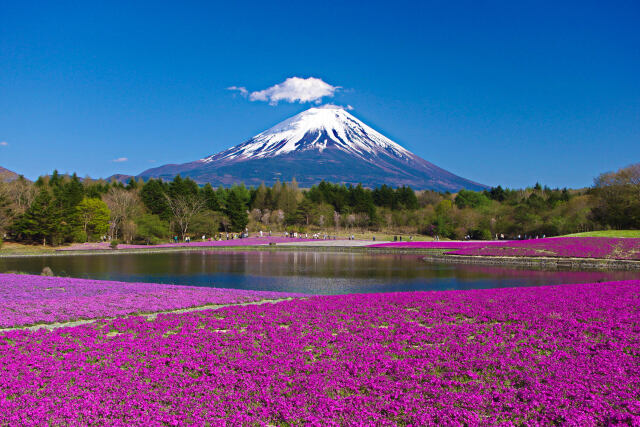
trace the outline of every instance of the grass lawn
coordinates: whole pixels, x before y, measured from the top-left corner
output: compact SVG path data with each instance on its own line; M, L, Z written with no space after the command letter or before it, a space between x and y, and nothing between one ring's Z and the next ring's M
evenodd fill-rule
M31 255L47 253L52 253L55 251L55 247L50 246L34 245L28 245L9 242L4 242L0 249L0 256L5 255Z
M608 237L631 238L640 238L640 230L603 230L597 231L570 234L562 237Z

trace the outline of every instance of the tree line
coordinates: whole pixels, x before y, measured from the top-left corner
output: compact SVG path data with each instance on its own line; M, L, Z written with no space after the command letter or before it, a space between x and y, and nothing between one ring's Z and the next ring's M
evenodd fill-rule
M177 176L170 182L152 179L145 181L132 179L126 184L79 178L75 175L61 175L56 171L33 182L22 178L9 182L0 182L0 236L12 241L56 245L105 239L128 242L157 243L175 236L183 239L189 236L215 236L221 233L264 230L309 232L320 231L361 231L420 234L450 238L490 239L497 234L512 238L519 236L551 236L600 229L640 229L640 163L620 170L603 174L596 178L592 187L578 190L551 188L538 184L526 189L504 189L500 186L481 192L462 190L455 194L430 191L416 191L406 186L395 188L385 185L372 189L363 187L322 182L308 189L300 189L295 181L248 188L242 184L214 189L210 184L200 185L190 179Z

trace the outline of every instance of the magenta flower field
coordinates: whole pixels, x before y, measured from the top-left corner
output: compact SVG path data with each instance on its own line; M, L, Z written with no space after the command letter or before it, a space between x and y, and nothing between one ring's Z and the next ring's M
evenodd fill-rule
M504 241L407 241L403 242L390 242L370 245L367 247L394 248L423 249L449 249L482 247L492 245L498 245L504 243Z
M552 238L518 241L503 242L467 247L447 253L451 255L498 256L545 257L566 257L635 260L640 260L640 239L636 238L581 237L567 237L565 238Z
M166 248L195 247L222 247L245 246L255 246L268 245L271 243L281 243L302 242L312 240L310 239L293 238L281 237L273 237L253 237L241 239L202 241L194 241L189 243L183 242L152 245L119 244L117 249L143 249ZM111 250L109 242L99 242L97 243L87 243L75 244L65 247L57 249L59 251L80 251L103 250Z
M432 249L457 249L446 254L453 255L494 256L552 257L565 257L640 260L640 238L580 237L561 237L555 238L503 241L440 241L418 242L393 242L373 245L369 247Z
M105 425L474 425L640 425L640 280L591 284L530 288L328 296L256 306L230 307L212 311L160 315L155 321L132 317L51 331L9 331L0 336L0 425Z
M0 327L8 327L106 317L120 316L136 313L146 313L186 308L214 304L232 304L270 299L278 299L301 295L286 293L169 285L148 283L134 283L26 275L0 274Z

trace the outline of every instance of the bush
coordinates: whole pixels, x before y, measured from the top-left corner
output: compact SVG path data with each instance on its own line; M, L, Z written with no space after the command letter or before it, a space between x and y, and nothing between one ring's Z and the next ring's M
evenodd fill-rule
M72 241L76 242L80 242L83 243L88 242L88 238L87 233L86 233L82 230L77 230L73 233L72 237Z
M110 244L111 249L115 249L114 250L118 249L119 242L116 240L112 240Z
M472 229L474 230L470 230L469 235L472 240L491 240L492 236L490 230L486 229Z
M169 231L168 224L157 215L149 214L145 214L136 220L137 230L136 238L141 240L148 244L156 244L169 235Z

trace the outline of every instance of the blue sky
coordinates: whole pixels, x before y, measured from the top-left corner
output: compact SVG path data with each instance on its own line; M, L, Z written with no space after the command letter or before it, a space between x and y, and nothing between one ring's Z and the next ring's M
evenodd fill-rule
M260 92L291 77L314 77L341 88L323 101L352 106L354 115L423 158L464 177L490 185L521 187L539 182L552 186L587 187L597 174L640 161L640 3L636 2L384 2L95 2L0 2L0 165L32 178L55 169L103 178L114 173L136 174L152 166L196 160L237 144L311 105L302 103L252 101L227 87L238 86Z

